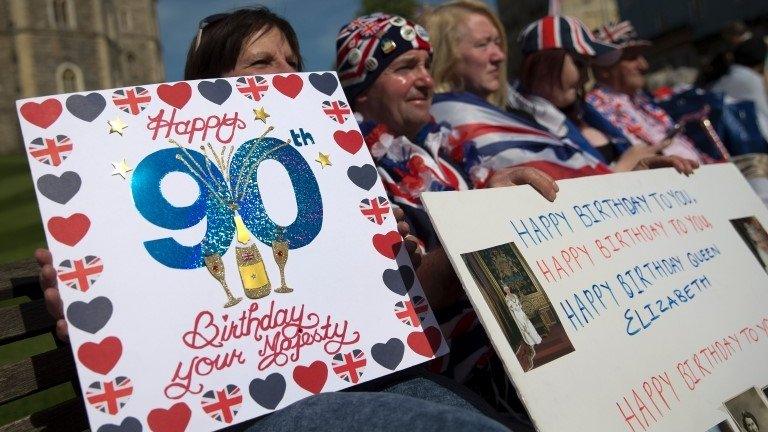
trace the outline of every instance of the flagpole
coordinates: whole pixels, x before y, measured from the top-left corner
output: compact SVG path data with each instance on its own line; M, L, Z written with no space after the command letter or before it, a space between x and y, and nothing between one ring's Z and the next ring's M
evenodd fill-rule
M549 15L551 16L556 15L560 15L561 11L561 0L549 0L548 16Z

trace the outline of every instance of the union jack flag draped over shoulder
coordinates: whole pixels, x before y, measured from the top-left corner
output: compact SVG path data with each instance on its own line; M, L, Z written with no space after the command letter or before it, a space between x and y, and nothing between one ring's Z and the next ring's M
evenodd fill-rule
M431 112L436 120L449 123L458 134L461 144L454 149L453 160L463 159L467 170L476 187L481 187L485 185L493 171L514 166L528 166L540 169L556 179L576 178L591 175L611 173L611 169L567 139L561 139L553 135L532 120L503 111L475 95L468 93L443 93L435 96Z

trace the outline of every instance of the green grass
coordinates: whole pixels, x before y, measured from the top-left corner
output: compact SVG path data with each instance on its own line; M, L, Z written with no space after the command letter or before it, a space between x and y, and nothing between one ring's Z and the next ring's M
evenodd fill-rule
M46 245L33 184L25 155L5 155L0 157L0 263L8 262L31 257L35 249Z

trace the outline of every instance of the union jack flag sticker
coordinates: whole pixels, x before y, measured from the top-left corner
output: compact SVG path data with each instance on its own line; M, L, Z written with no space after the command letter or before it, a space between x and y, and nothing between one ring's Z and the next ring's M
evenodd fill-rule
M351 111L346 103L342 101L324 101L322 104L323 110L327 116L339 124L343 124L348 118L351 113Z
M379 196L379 197L368 199L368 198L361 200L359 207L362 214L370 221L380 225L387 219L390 211L390 204L386 197Z
M48 165L59 166L69 155L72 152L74 144L68 136L64 135L56 135L55 138L37 138L31 141L28 147L30 155L40 162Z
M364 372L367 362L364 352L359 349L355 349L348 353L340 353L335 355L332 360L331 365L334 372L343 380L354 384L359 382L360 379Z
M429 309L428 304L422 296L413 296L412 301L408 300L397 302L394 310L396 317L406 324L415 327L419 327L426 316Z
M142 87L135 87L116 90L112 96L113 103L121 110L127 114L136 115L140 114L149 104L151 101L151 97L149 91Z
M201 402L203 411L213 419L227 424L232 423L242 404L243 400L240 388L235 385L231 384L220 390L210 390L203 394Z
M239 92L249 99L256 101L260 101L264 93L268 90L269 86L267 80L260 76L250 76L246 77L239 77L236 82L236 87Z
M61 262L57 271L59 280L69 287L83 292L87 292L97 280L102 272L103 268L102 262L100 258L96 256L89 255L82 259L66 260Z
M100 411L112 415L117 414L119 410L125 406L133 391L132 383L129 378L120 376L113 381L99 382L95 382L90 385L87 390L85 399L95 408Z

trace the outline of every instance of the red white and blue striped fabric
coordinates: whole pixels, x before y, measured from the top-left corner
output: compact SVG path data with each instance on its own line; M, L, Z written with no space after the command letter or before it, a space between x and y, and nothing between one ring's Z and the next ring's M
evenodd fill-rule
M519 38L523 53L527 54L550 49L564 49L589 57L599 56L615 50L615 46L598 41L581 21L574 17L550 15L529 24L521 33Z
M533 121L501 110L475 95L468 93L443 93L435 96L431 112L437 121L448 122L458 134L461 144L455 148L462 153L453 155L454 159L463 158L467 169L474 184L478 187L484 186L493 171L514 166L528 166L538 168L556 179L576 178L591 175L611 173L611 169L567 139L561 140Z

